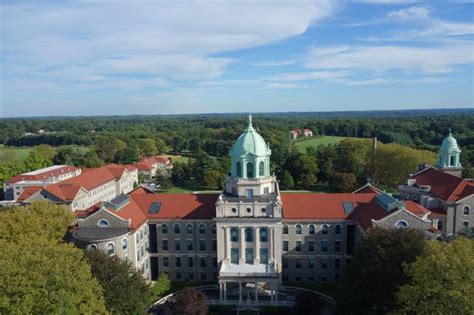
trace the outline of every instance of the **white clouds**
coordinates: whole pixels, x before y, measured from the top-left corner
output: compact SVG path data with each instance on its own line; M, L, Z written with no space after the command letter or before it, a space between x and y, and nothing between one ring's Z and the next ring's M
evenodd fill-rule
M57 68L70 72L71 77L85 81L106 80L115 74L146 74L160 76L167 79L206 80L218 78L233 60L212 56L224 52L258 46L303 33L313 22L331 13L333 0L319 1L303 0L293 2L282 1L272 2L223 1L153 2L144 1L128 2L99 2L85 1L66 4L35 2L17 5L2 5L2 27L4 31L1 45L5 68L8 73L26 66L24 70L35 71ZM82 64L81 69L71 69L76 64Z
M457 44L457 45L434 47L436 48L429 48L398 46L367 46L353 47L349 50L330 54L321 55L319 48L314 48L310 51L306 65L308 68L317 69L354 69L367 71L379 72L395 70L399 70L416 73L418 71L430 73L439 73L453 71L456 66L460 65L471 64L474 60L474 56L472 53L472 46L468 44Z
M263 61L251 63L250 65L255 66L268 67L272 67L285 66L292 65L296 63L296 60L283 60L281 61Z
M276 75L268 79L273 80L290 82L297 81L320 80L333 80L341 78L348 76L348 73L343 71L318 71L314 72L310 72L288 73L284 73Z
M404 20L409 19L422 19L426 18L430 15L430 11L428 8L424 7L420 7L414 6L415 7L411 7L402 9L395 11L389 12L387 15L388 18L395 19L400 19Z

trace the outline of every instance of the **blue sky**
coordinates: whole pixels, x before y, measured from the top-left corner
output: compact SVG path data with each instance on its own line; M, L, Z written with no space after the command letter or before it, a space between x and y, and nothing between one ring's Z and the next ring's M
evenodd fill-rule
M1 49L0 116L167 114L225 112L274 112L473 107L474 15L474 1L436 0L427 1L393 0L373 0L333 1L327 0L239 1L3 1L0 5Z

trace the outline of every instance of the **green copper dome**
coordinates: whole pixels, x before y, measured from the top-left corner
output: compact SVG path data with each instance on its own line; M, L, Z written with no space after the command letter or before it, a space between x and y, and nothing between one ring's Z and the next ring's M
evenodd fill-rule
M235 142L229 153L231 157L231 176L241 178L252 179L256 179L270 176L270 159L271 151L268 145L260 134L252 127L252 117L250 114L249 117L248 126Z
M444 138L441 147L439 151L439 156L436 165L441 168L458 168L462 167L460 160L460 155L461 151L458 146L457 141L452 135L450 129L448 136Z
M262 136L253 128L252 123L252 117L253 116L249 115L249 121L248 126L235 142L230 152L230 155L235 156L241 156L245 155L250 154L257 156L263 156L270 155L271 151Z

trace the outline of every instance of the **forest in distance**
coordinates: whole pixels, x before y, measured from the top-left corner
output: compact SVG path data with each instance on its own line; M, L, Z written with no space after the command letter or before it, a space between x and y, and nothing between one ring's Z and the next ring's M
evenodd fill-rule
M253 124L272 148L271 169L278 176L282 189L300 189L334 191L348 191L370 180L388 189L404 182L409 174L415 172L418 165L424 163L433 164L436 160L439 147L450 128L462 151L461 162L465 168L464 176L473 178L474 152L474 109L449 110L386 111L337 113L266 113L254 114ZM0 174L2 180L21 172L55 164L72 164L78 166L95 167L108 163L134 163L143 157L163 153L185 156L185 160L175 161L172 174L157 179L164 188L172 187L197 186L205 188L219 188L229 168L228 150L247 125L247 114L200 114L189 115L30 118L9 118L0 120L0 143L7 147L33 147L27 159L22 163L14 160L11 154L0 154L1 167ZM308 147L304 153L297 150L298 141L289 141L289 130L307 128L312 130L315 138L325 136L348 137L339 143ZM372 137L378 137L379 143L376 158L372 156Z

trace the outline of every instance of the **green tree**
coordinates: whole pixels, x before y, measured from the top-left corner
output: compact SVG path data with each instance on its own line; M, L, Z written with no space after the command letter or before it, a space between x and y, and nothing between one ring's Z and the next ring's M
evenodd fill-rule
M125 164L130 164L136 162L140 159L140 151L138 147L136 145L130 144L124 149L116 153L117 162Z
M180 162L175 162L177 163L173 163L172 176L172 180L173 184L181 186L184 185L186 180L189 180L190 176L190 174L189 169L187 164Z
M168 151L168 147L167 147L165 142L161 139L158 138L155 140L156 146L158 153L163 153Z
M138 147L143 157L144 156L153 156L157 154L158 152L156 142L152 139L144 138L146 139L138 139L137 144Z
M474 241L462 237L449 242L432 241L428 243L423 254L416 261L405 265L405 272L410 279L409 283L403 285L397 295L397 303L399 307L395 313L406 314L474 314Z
M38 202L26 207L13 207L7 208L0 212L0 274L0 314L82 314L86 313L103 314L107 313L104 302L102 289L91 273L89 265L84 261L82 251L69 244L64 243L63 238L74 218L72 214L66 207L44 202Z
M91 168L95 168L100 167L104 165L104 163L98 156L95 151L87 150L84 155L83 158L82 165L80 166L83 166Z
M206 171L203 177L203 183L205 187L212 188L219 188L222 186L223 180L223 175L220 171L216 170L206 170Z
M127 147L127 144L123 141L113 136L102 136L97 138L95 142L95 150L100 159L106 162L115 162L117 153L123 150Z
M293 188L294 186L294 180L289 171L285 170L282 177L281 183L284 188L289 189Z
M100 250L85 250L85 256L91 267L92 273L104 290L105 303L109 312L113 314L143 314L147 309L151 288L145 280L133 266L128 262L121 259L116 256L110 256Z
M0 156L0 163L17 163L18 160L17 157L16 151L12 150L8 150L6 151L1 153Z
M389 229L375 228L370 230L366 239L359 245L351 263L347 267L342 281L337 304L340 313L347 314L384 314L394 309L398 287L407 283L409 279L404 273L402 266L406 263L411 263L422 253L426 243L423 233L412 229Z
M149 303L150 304L156 301L161 298L169 291L171 287L169 278L167 274L165 273L164 273L159 276L154 285L151 291L151 293L148 301Z
M355 175L356 174L350 173L334 172L331 177L329 181L330 186L339 191L344 192L350 192L354 190L357 186L357 179Z
M24 163L26 170L34 170L46 167L53 165L53 158L55 155L56 150L49 145L40 145L33 147Z
M41 144L33 147L31 152L29 153L34 153L39 155L43 157L48 160L52 161L53 158L56 153L56 149L51 146L52 145L45 144Z

